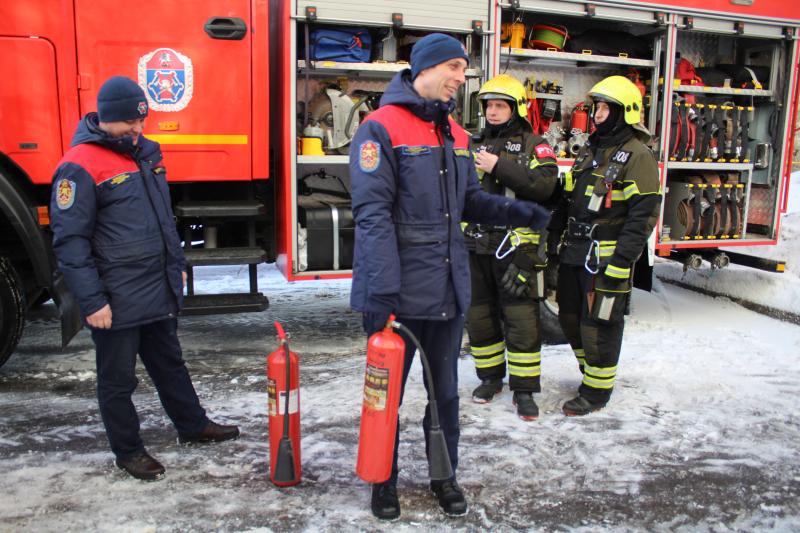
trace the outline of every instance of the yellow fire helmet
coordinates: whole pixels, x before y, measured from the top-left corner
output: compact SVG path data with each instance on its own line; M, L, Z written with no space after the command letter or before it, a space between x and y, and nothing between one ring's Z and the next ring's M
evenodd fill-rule
M605 78L593 86L588 93L589 97L593 99L615 103L623 107L624 113L624 119L627 124L632 125L639 124L641 120L642 102L642 98L641 93L634 83L624 76L615 75Z
M478 100L487 101L493 99L501 99L511 102L513 111L515 104L518 115L526 120L528 115L527 108L527 97L525 89L521 82L512 76L505 74L500 74L484 83L480 89L478 95Z

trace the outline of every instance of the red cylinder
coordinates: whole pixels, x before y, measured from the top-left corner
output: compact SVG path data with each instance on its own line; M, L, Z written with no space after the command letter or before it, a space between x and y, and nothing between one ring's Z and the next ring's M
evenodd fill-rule
M281 336L282 340L278 348L267 356L267 377L269 420L270 461L270 479L276 486L289 486L298 484L301 480L300 455L300 429L299 362L298 355L294 352L289 350L290 379L287 387L286 372L287 359L286 354L285 337ZM284 419L286 408L286 399L287 389L289 394L289 404L288 408L289 426L288 436L291 444L294 467L294 479L290 481L277 481L275 475L278 462L278 453L281 441L284 435ZM279 334L283 332L280 328Z
M572 112L571 123L571 131L579 130L582 132L588 132L588 111L585 106L579 105L574 108Z
M382 483L390 478L396 434L399 405L404 363L405 341L388 326L371 336L368 341L363 401L356 472L361 479L370 483Z

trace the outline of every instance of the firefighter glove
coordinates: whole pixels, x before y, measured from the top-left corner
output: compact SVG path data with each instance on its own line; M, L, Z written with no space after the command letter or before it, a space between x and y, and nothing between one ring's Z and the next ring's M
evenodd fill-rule
M631 291L630 276L630 268L620 268L609 264L604 267L602 274L598 274L595 281L595 290L602 292L626 293Z
M501 280L501 285L504 291L510 296L517 298L529 296L531 290L532 272L521 268L513 262L511 262L505 272Z

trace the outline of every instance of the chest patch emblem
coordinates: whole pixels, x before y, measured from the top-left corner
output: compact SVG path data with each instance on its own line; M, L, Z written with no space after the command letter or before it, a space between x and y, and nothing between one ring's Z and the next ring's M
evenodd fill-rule
M129 174L125 173L111 178L110 182L112 186L116 186L126 181L130 176Z
M75 182L65 178L62 178L57 185L56 191L57 196L56 201L58 208L64 210L68 209L74 204L76 187Z
M421 146L403 146L402 151L402 155L416 156L423 155L431 153L431 150L430 146L423 145Z
M371 140L361 143L359 150L359 168L364 172L370 173L375 171L378 167L380 163L380 144Z

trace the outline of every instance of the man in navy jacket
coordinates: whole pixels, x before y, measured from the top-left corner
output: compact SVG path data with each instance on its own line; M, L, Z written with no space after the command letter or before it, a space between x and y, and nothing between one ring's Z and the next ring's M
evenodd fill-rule
M158 391L160 400L178 431L180 442L210 442L237 438L240 432L236 426L223 426L210 421L201 406L184 363L177 334L177 316L183 300L186 264L174 218L159 144L141 136L149 105L141 88L130 79L116 75L105 82L98 92L98 113L88 113L79 124L70 149L61 160L54 176L50 210L54 249L60 268L90 330L96 347L97 391L100 410L117 466L138 479L153 480L164 473L164 467L146 452L139 434L139 420L131 398L138 382L134 371L138 352Z
M459 437L457 363L463 334L464 316L470 305L470 279L468 255L460 225L461 220L499 226L544 228L550 214L538 205L484 193L478 181L467 133L449 116L455 106L454 96L464 81L469 59L460 41L442 34L431 34L418 41L411 52L411 67L395 75L381 100L381 106L360 125L350 147L350 170L356 234L351 301L352 308L363 313L364 327L368 335L382 328L392 312L418 337L430 361L440 419L453 469L457 470ZM375 517L394 520L400 513L397 489L397 433L392 474L387 482L373 485L371 507ZM444 512L451 516L467 513L467 501L454 477L449 480L431 482L431 488ZM416 347L406 340L404 389ZM427 443L431 411L427 408L423 423Z

